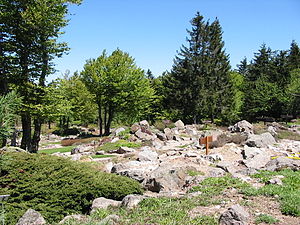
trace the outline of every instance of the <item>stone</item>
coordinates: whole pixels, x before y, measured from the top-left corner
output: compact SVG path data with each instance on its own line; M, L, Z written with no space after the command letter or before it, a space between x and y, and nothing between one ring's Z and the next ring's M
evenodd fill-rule
M283 169L289 169L295 170L293 171L300 170L300 160L293 159L282 157L277 157L279 158L273 159L266 164L265 166L265 170L272 171L279 171Z
M145 179L142 183L145 189L154 192L167 192L171 191L180 190L184 187L187 174L186 175L187 168L179 167L175 168L172 164L170 165L162 165L155 170L147 177Z
M94 154L99 155L104 155L105 153L105 151L98 151Z
M140 202L147 197L140 195L128 195L124 197L121 203L121 206L128 208L131 208L129 209L136 207L139 203Z
M258 154L253 157L249 159L247 159L243 161L246 167L249 168L260 169L264 167L270 160L270 155L268 153L264 152Z
M262 150L258 148L254 147L250 147L246 145L245 144L243 151L242 149L242 154L244 159L248 159L252 158L256 155L262 153Z
M219 224L222 225L247 225L250 216L248 212L246 212L244 208L241 206L237 204L230 207L228 210L221 214L220 218L219 219Z
M134 153L135 151L135 149L127 147L118 147L120 148L116 150L112 150L108 152L110 153L123 154L130 153Z
M148 141L155 140L156 136L157 135L151 135L144 132L143 133L141 129L139 129L135 134L137 137L143 141Z
M237 132L249 134L253 134L253 125L247 121L245 120L243 120L238 122L232 126L228 127L228 130L232 132Z
M226 173L223 169L219 168L212 168L212 169L208 171L208 176L211 177L222 177L226 175Z
M257 147L259 148L268 147L268 145L272 145L277 142L276 141L274 137L268 132L267 132L260 135L250 135L248 139L245 144L249 146L250 147Z
M140 125L138 123L134 123L131 127L131 131L132 133L136 133L139 129L141 129Z
M167 139L167 138L166 134L159 132L156 134L158 136L156 137L162 141L166 141Z
M29 153L27 151L18 147L8 146L6 146L2 148L1 147L0 152L2 151L7 152L22 152L25 153L23 152Z
M273 135L274 136L278 135L277 134L277 130L276 127L272 126L268 126L267 131Z
M149 150L145 150L140 152L139 152L137 156L138 160L138 161L143 162L148 161L152 162L156 162L158 159L158 154L154 151Z
M210 154L212 155L208 155L202 156L203 158L209 161L214 162L222 161L223 160L223 156L220 154Z
M273 178L267 181L266 184L270 184L281 185L279 186L283 185L283 183L281 179L277 177L276 177L274 178Z
M28 209L25 213L18 221L16 225L38 225L47 224L45 220L40 213L32 209Z
M165 127L164 132L167 138L167 140L173 140L174 133L173 132L170 128L166 128Z
M82 152L80 146L78 146L74 147L71 151L71 155L77 154Z
M174 124L179 130L183 130L185 127L184 123L180 120L176 121Z
M150 126L147 120L142 120L144 121L140 121L139 124L142 128L146 129L146 130L150 128Z
M188 128L190 127L186 128L186 130L185 130L188 135L191 136L197 136L197 130L192 128Z
M97 198L93 200L91 209L93 210L90 212L93 212L97 210L98 209L106 209L110 206L112 206L117 207L121 205L121 201L117 201L109 199L103 198L105 197L99 197L101 198Z
M164 142L158 139L154 139L156 140L152 141L152 146L156 149L160 149L164 146Z
M71 223L76 221L78 223L83 223L87 222L88 218L87 216L78 214L74 214L76 215L69 215L63 218L59 223L60 224L71 224Z
M233 166L232 162L226 161L221 161L219 162L218 162L216 166L218 167L216 168L220 168L224 170L224 171L229 173L232 174L236 172L236 168Z
M125 131L125 128L121 127L117 129L113 132L113 135L118 136L120 133Z
M111 171L114 165L112 162L108 162L110 163L105 164L104 168L104 172L111 173Z
M119 223L120 217L118 215L112 214L114 215L110 215L106 217L103 219L98 223L96 224L103 225L117 225L121 224Z
M123 163L119 163L113 166L111 170L112 173L116 173L116 174L129 177L138 181L139 182L143 182L145 178L149 176L152 172L153 171L159 167L157 166L159 166L157 162L143 161L144 162L134 161L128 161L130 162Z

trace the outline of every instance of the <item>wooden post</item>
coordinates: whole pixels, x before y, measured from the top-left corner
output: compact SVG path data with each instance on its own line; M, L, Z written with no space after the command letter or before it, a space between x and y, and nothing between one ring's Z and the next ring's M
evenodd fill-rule
M212 142L212 136L207 136L203 138L200 138L199 142L201 143L199 144L205 144L206 146L206 155L208 155L209 151L209 143Z

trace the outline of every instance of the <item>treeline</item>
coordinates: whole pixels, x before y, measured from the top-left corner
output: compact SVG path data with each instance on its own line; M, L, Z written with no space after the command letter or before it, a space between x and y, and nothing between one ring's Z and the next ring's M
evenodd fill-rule
M225 51L220 22L216 19L212 22L206 21L198 12L191 21L192 28L188 31L187 46L183 45L174 60L174 64L171 71L164 72L161 76L155 77L150 70L146 72L137 66L134 60L129 54L118 49L109 55L104 51L98 58L87 60L83 70L72 75L67 74L62 78L57 79L46 85L45 78L54 71L52 60L68 50L66 43L58 43L57 38L61 28L68 24L64 16L68 13L67 3L81 3L77 1L54 0L50 9L46 0L40 0L29 2L4 0L1 29L2 38L1 43L2 47L1 56L1 80L0 99L16 99L9 104L0 103L0 110L10 104L12 110L5 112L13 117L16 113L21 117L23 133L21 147L31 152L37 152L42 123L55 122L62 131L68 129L71 123L86 125L97 122L100 130L100 135L108 135L113 122L129 124L142 119L146 119L153 122L157 120L168 119L173 120L180 119L187 123L200 123L204 120L210 120L215 123L228 124L243 119L255 120L260 117L279 117L283 115L289 115L298 116L300 109L300 52L298 44L293 41L289 50L273 51L264 44L249 62L245 59L241 61L236 70L231 69L228 55ZM12 122L4 124L0 116L0 139L3 146L9 134L8 129L14 126ZM36 20L37 16L47 21L47 26L43 28L44 23ZM16 98L16 94L8 95L12 90L20 96ZM22 105L18 109L18 104L12 104L22 101Z

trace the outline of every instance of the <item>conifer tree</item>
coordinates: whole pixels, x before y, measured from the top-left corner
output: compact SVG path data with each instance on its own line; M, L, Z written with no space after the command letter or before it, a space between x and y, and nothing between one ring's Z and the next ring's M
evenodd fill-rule
M178 54L175 58L173 67L171 73L164 79L164 84L169 91L167 98L170 107L177 113L177 117L179 117L187 122L198 122L204 118L209 118L213 120L227 110L228 101L231 96L229 89L229 72L230 68L228 55L224 52L224 43L222 40L222 30L218 19L211 23L205 21L202 15L198 11L196 15L191 21L192 29L188 31L189 37L187 38L188 46L183 46Z

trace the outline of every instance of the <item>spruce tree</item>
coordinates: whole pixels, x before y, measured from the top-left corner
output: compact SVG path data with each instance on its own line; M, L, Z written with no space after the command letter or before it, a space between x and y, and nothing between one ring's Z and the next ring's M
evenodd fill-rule
M229 72L230 68L228 55L224 52L224 43L222 40L222 30L219 22L217 19L213 22L205 21L198 11L196 15L191 21L192 29L188 31L189 37L187 38L188 46L183 45L178 54L175 58L173 67L171 72L164 80L164 84L169 91L167 97L170 107L177 112L177 117L179 117L187 122L198 122L204 118L209 118L213 121L215 117L220 117L226 108L230 94L228 91L229 85Z

